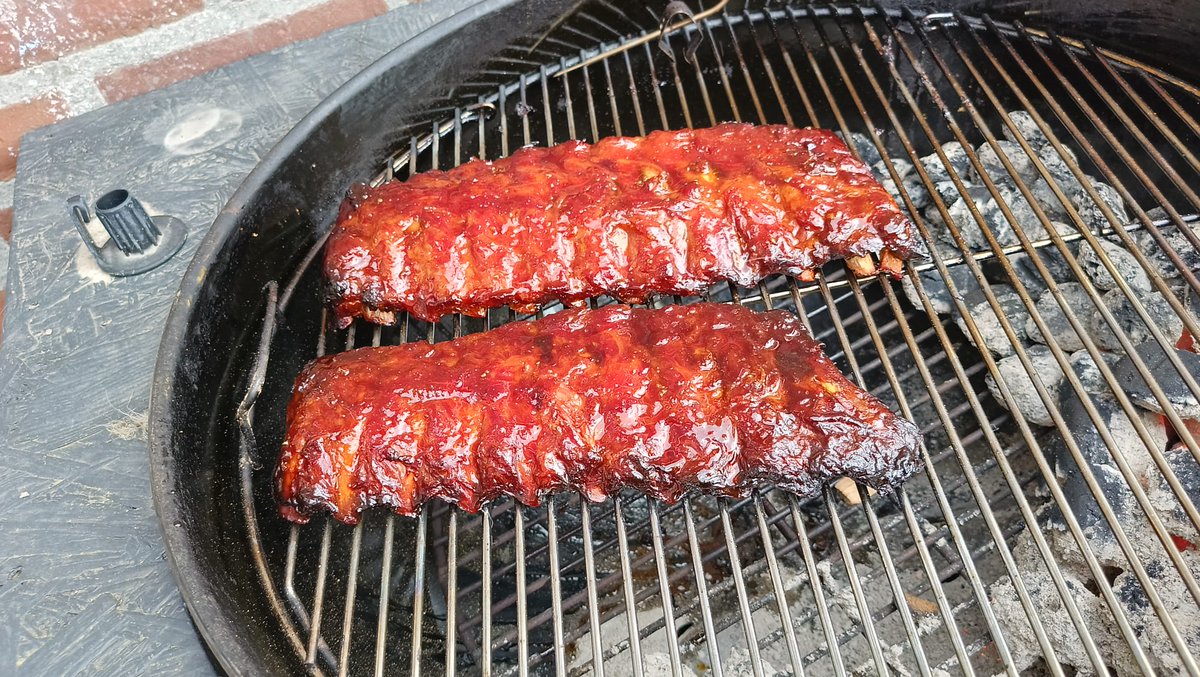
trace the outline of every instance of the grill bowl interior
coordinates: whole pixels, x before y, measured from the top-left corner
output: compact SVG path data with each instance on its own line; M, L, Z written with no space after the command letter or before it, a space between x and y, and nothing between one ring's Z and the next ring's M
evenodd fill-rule
M965 292L948 315L933 312L929 294L882 280L853 281L835 264L815 284L774 277L755 289L712 288L710 300L799 310L842 370L918 423L925 432L927 469L897 494L850 503L838 490L802 502L772 491L738 503L696 497L676 506L655 505L634 493L597 506L563 495L537 510L502 502L475 517L433 504L416 520L373 513L356 529L319 519L304 527L289 526L276 513L269 484L293 377L315 354L375 343L446 339L520 318L500 309L484 320L407 321L393 328L326 329L318 269L311 258L347 184L455 165L473 156L496 157L522 146L735 120L817 126L872 135L886 156L911 162L958 138L972 147L1015 133L1003 112L1031 110L1060 146L1048 153L1123 190L1133 230L1169 232L1196 211L1196 92L1185 85L1096 48L981 19L813 6L727 6L685 29L705 36L694 64L682 58L685 33L671 35L672 63L654 40L637 41L658 19L602 3L588 5L544 31L528 31L566 8L551 3L495 4L413 44L417 56L378 63L303 122L233 199L189 274L163 345L152 418L155 489L173 562L192 613L220 661L230 672L432 672L567 674L586 672L597 649L612 674L654 674L655 667L761 674L764 664L816 674L894 668L996 673L1010 662L1058 675L1072 642L1097 669L1116 662L1106 643L1114 633L1136 667L1193 666L1187 622L1200 600L1185 598L1145 616L1159 627L1140 633L1112 589L1096 590L1092 606L1071 602L1073 580L1106 580L1101 543L1072 516L1057 536L1042 536L1046 508L1070 502L1054 478L1055 440L1078 432L1062 419L1042 428L1008 412L984 381L999 368L967 339L975 326ZM915 266L914 277L965 268L992 286L1012 282L1014 267L1032 252L1100 250L1096 233L1077 228L1060 236L989 243L967 258L961 244L934 246L935 261ZM1129 542L1124 568L1145 596L1166 585L1147 570L1151 554L1189 577L1187 559L1162 547L1165 514L1191 506L1185 490L1126 521L1103 501L1071 506L1151 537ZM995 600L991 587L1016 574L1019 600ZM945 208L965 192L977 209L987 196L945 187ZM1076 612L1066 623L1045 609L1047 599ZM1078 212L1076 222L1111 232L1126 222L1088 221ZM406 108L387 96L403 87L420 105ZM1021 303L1032 306L1041 290L1028 287ZM1177 291L1184 304L1195 285ZM655 305L698 300L662 298Z

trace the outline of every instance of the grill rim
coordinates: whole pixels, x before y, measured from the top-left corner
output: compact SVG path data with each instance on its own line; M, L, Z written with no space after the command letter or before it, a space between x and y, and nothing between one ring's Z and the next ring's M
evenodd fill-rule
M334 119L345 104L369 90L385 74L413 62L444 45L448 37L507 8L518 6L523 0L485 0L431 26L396 47L333 91L305 116L256 165L225 204L200 243L178 289L159 346L153 376L148 422L150 484L154 507L162 529L167 560L174 579L198 633L223 670L232 675L281 674L286 663L271 661L264 651L253 649L245 640L244 614L218 601L222 583L203 562L198 550L213 546L189 521L190 513L181 492L176 492L177 459L174 440L180 366L186 361L187 337L193 323L194 309L206 286L205 279L232 243L249 208L260 200L269 185L323 125Z
M230 200L205 238L183 281L164 334L156 366L151 406L151 471L156 510L163 525L171 568L197 627L224 669L233 674L240 674L250 663L245 656L261 657L258 653L248 654L239 640L244 634L245 624L229 626L231 616L210 598L217 585L204 586L205 581L194 583L182 575L180 558L190 558L190 567L201 566L192 548L194 544L178 526L185 514L181 501L171 489L174 412L171 408L177 376L193 315L192 302L199 299L204 287L205 274L229 247L246 207L253 204L258 192L309 138L314 129L339 110L343 102L371 85L379 74L421 55L420 50L436 46L446 36L495 10L516 5L512 0L493 0L471 9L480 9L479 16L459 15L440 23L400 46L342 86L303 119L271 152L249 176ZM204 621L211 618L215 608L227 627L207 627ZM225 653L233 646L243 657L231 665ZM405 56L398 53L415 48L417 53ZM223 630L226 641L215 641ZM267 671L256 665L253 673Z

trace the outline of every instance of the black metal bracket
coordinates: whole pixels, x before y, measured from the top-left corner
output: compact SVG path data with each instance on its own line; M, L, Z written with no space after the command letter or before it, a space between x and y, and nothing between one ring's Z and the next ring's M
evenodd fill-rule
M149 216L140 203L127 190L117 189L104 194L95 203L95 214L109 236L108 241L101 244L93 238L87 226L92 217L86 202L81 196L73 196L66 201L71 213L73 224L103 271L115 276L131 276L146 272L159 266L179 251L186 240L187 230L182 221L172 216Z

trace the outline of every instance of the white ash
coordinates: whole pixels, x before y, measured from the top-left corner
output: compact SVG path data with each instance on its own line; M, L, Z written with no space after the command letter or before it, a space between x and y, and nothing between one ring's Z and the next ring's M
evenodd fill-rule
M601 646L605 651L621 642L628 642L630 635L626 615L623 613L602 623L600 627ZM666 658L667 673L649 673L650 674L669 674L670 670L667 637L663 627L641 640L644 665L648 667L652 656ZM572 672L581 668L590 668L592 660L592 643L589 637L583 637L574 644L574 653L568 657L568 671ZM634 674L631 653L626 651L605 662L604 666L605 674L626 677ZM663 619L663 612L661 607L637 611L636 615L639 629ZM682 667L685 677L693 677L697 675L685 661ZM685 620L676 618L677 627L686 624ZM707 656L706 649L701 649L703 658Z
M901 180L903 180L915 171L913 164L905 160L898 158L892 158L890 161L881 159L872 164L872 170L876 177L882 179L892 177L888 169L889 163Z
M931 202L930 192L919 178L914 176L909 176L902 181L903 187L914 208L918 210L925 209ZM899 192L889 178L882 182L885 187L896 199L901 208L907 210L907 206Z
M1095 500L1083 483L1078 469L1062 448L1055 451L1056 472L1063 490L1081 524L1085 542L1099 564L1109 569L1094 578L1073 536L1065 528L1055 505L1048 505L1042 514L1051 518L1042 532L1060 567L1065 582L1106 665L1118 675L1141 674L1125 642L1116 629L1105 600L1095 591L1111 582L1115 597L1155 671L1178 674L1183 667L1118 543L1107 520L1094 508ZM1187 646L1200 646L1200 613L1158 538L1094 428L1077 417L1082 411L1076 398L1074 408L1064 390L1064 412L1084 459L1092 469L1130 545L1131 552L1141 563ZM1028 533L1018 537L1013 553L1023 581L1059 660L1084 675L1095 674L1075 629ZM1149 500L1172 534L1185 527L1191 533L1176 499L1162 480L1144 443L1123 411L1108 397L1092 398L1137 483L1146 488ZM1010 580L1003 579L992 587L989 597L1008 641L1018 670L1031 665L1041 653ZM1186 451L1168 452L1168 464L1179 467L1180 481L1193 492L1200 491L1200 469ZM1159 416L1140 411L1136 414L1149 432L1149 448L1164 450L1168 434ZM1194 572L1200 564L1200 557L1194 549L1179 552L1185 566Z
M1049 289L1045 290L1037 300L1036 308L1050 335L1062 350L1069 352L1077 351L1084 347L1084 342L1069 322L1063 309L1064 305L1074 313L1077 321L1086 332L1087 323L1094 305L1090 297L1081 284L1072 282L1057 285L1063 301L1062 306ZM1026 332L1030 340L1044 344L1049 344L1031 316L1026 323Z
M948 208L962 196L955 182L948 179L942 179L933 181L934 190ZM937 212L936 207L930 206L928 218L939 220L941 215L934 216ZM964 181L963 184L965 188L970 188L975 185Z
M644 674L649 676L660 675L668 675L673 674L670 655L665 653L645 653L643 657ZM697 673L688 665L685 663L680 665L682 677L698 677ZM611 673L606 670L606 675Z
M952 294L941 274L936 268L922 271L918 273L922 288L927 297L934 312L941 314L949 314L954 310L954 295L961 299L973 293L980 294L978 283L970 269L964 265L952 265L947 268L947 272L956 294ZM906 296L917 309L924 308L912 279L907 276L902 279L902 287Z
M943 259L958 259L962 257L962 252L948 228L947 223L939 206L933 202L932 196L927 189L927 200L922 212L928 224L932 234L933 244L937 248ZM957 187L952 181L943 180L933 183L933 193L939 197L947 213L951 213L951 219L958 223L950 209L963 198ZM968 243L967 248L973 248ZM964 186L969 190L971 186Z
M999 317L989 303L980 295L971 294L968 298L974 303L969 303L970 312L986 348L997 357L1005 357L1014 353L1015 349L1005 332ZM1024 305L1012 286L999 284L990 286L999 305L1009 322L1018 341L1025 341L1025 327L1028 317L1028 313ZM962 317L956 316L955 321L974 346L975 341Z
M721 653L722 667L725 674L748 676L752 674L744 623L738 622L718 631L716 641ZM791 657L785 641L781 640L759 648L759 657L765 676L786 675L788 671L778 669L774 666L791 666ZM751 612L751 621L754 625L756 636L760 639L782 628L776 599L771 591L772 602ZM808 610L793 604L789 604L794 620ZM808 633L820 632L814 625L806 629Z
M1066 221L1070 220L1067 210L1055 194L1046 179L1040 176L1029 184L1030 192L1048 217L1053 220ZM1074 181L1073 177L1060 180L1065 182ZM1060 181L1056 179L1056 184L1063 185Z
M1130 342L1135 345L1149 340L1153 340L1153 336L1140 316L1135 312L1132 301L1118 290L1113 290L1105 294L1103 298L1104 304L1111 313L1117 326L1124 331ZM1183 322L1163 297L1156 292L1137 296L1150 320L1168 340L1180 337L1183 327ZM1089 328L1089 333L1099 346L1108 350L1121 350L1121 346L1113 330L1098 312L1092 316Z
M989 278L1008 283L1014 274L1016 279L1032 298L1037 299L1048 286L1045 279L1037 268L1033 259L1030 255L1023 253L1009 254L1005 259L998 258L986 260L983 264L985 272ZM1048 259L1049 252L1038 250L1038 256L1049 270L1051 279L1060 282L1054 274ZM1011 266L1011 273L1007 268Z
M952 182L944 181L935 185L935 189L948 206L947 211L953 223L960 231L969 248L974 251L986 251L992 249L979 222L972 213L970 208L973 203L988 230L1002 247L1019 244L1020 240L1016 234L1016 228L1020 228L1027 238L1032 241L1048 239L1047 230L1024 195L1009 181L996 181L999 201L986 186L965 184L965 191L960 193ZM926 216L928 220L944 229L947 225L940 212L934 208L926 209ZM1059 234L1068 235L1077 231L1062 221L1050 221ZM947 243L954 244L954 239L947 230L937 232ZM1002 202L1011 215L1011 219L1003 213Z
M1041 130L1030 114L1022 110L1010 111L1007 116L1022 138L1033 148L1038 149L1049 144L1048 138ZM1006 124L1002 129L1005 139L1015 142L1016 138Z
M1130 620L1153 667L1161 674L1184 674L1184 667L1157 615L1151 607L1140 584L1132 570L1118 575L1113 584L1119 598L1129 611ZM1145 547L1158 546L1155 551L1147 550L1139 553L1147 567L1154 587L1181 635L1184 646L1193 651L1200 646L1200 615L1195 602L1174 565L1161 554L1161 546L1152 536L1145 540ZM1119 657L1114 666L1120 674L1139 674L1131 656ZM1180 553L1185 566L1193 572L1200 571L1200 558L1194 549ZM1140 550L1143 544L1135 541L1135 550Z
M1051 239L1045 226L1039 219L1036 219L1027 226L1023 226L1024 231L1029 239L1034 241L1047 240ZM1066 237L1073 236L1079 232L1077 228L1073 225L1064 221L1051 220L1050 225L1059 236ZM1061 253L1053 245L1042 248L1048 251L1052 251L1061 257ZM1072 253L1077 252L1077 248L1071 248ZM1068 247L1075 242L1067 242Z
M1104 239L1098 239L1099 248L1106 254L1119 278L1123 279L1135 292L1150 292L1152 287L1148 276L1133 254L1119 245ZM1117 288L1117 283L1101 261L1096 249L1083 243L1078 259L1081 268L1096 287L1105 291Z
M1086 350L1080 350L1070 355L1070 362L1073 370L1077 376L1085 392L1095 395L1111 395L1111 389L1090 353ZM1115 366L1122 356L1116 353L1101 352L1101 356L1110 368Z
M1016 172L1016 176L1027 182L1032 182L1037 178L1038 174L1036 167L1029 156L1017 142L1006 139L1000 139L996 143ZM999 156L991 144L984 142L977 149L978 158L987 173L996 180L1002 177L1010 176Z
M998 186L1003 201L1008 207L1013 219L1009 222L1015 233L1018 228L1030 240L1038 240L1046 238L1046 230L1028 201L1015 185L1008 181ZM1013 244L1019 241L1014 237Z
M754 674L752 661L749 651L739 646L732 649L722 663L723 673L733 676L742 677L748 677ZM788 673L778 669L772 664L760 656L759 666L766 677L785 677Z
M1021 362L1018 356L1014 354L1000 360L997 364L998 372L1009 390L1016 408L1030 423L1042 426L1049 426L1053 425L1047 406L1040 397L1029 373ZM1027 351L1032 366L1049 395L1052 404L1057 405L1060 387L1064 374L1048 348L1038 345L1030 347ZM1004 399L994 378L989 374L985 379L988 389L1001 405L1009 409L1009 403Z
M1116 188L1109 184L1093 177L1089 177L1092 181L1092 185L1100 197L1102 202L1111 208L1118 218L1120 228L1126 226L1129 222L1129 218L1125 202Z
M1078 158L1075 152L1069 147L1064 145L1061 153L1052 146L1049 145L1039 148L1039 156L1044 162L1063 162L1072 165L1078 165ZM1046 158L1054 158L1052 161Z
M1022 534L1013 550L1017 566L1036 613L1060 663L1075 668L1080 676L1096 674L1076 628L1070 619L1059 592L1028 535ZM1094 582L1089 570L1064 565L1062 574L1068 593L1074 601L1105 664L1118 676L1142 674L1128 646L1116 627L1106 601L1092 590L1098 585L1108 585L1107 581ZM1144 601L1144 596L1132 572L1123 572L1112 583L1120 604L1153 669L1164 674L1181 674L1183 666L1154 611ZM989 596L995 615L1005 634L1017 671L1024 671L1033 665L1041 655L1040 647L1011 580L1006 576L992 586ZM1155 578L1154 584L1188 647L1200 646L1200 615L1175 568L1168 562ZM1200 563L1194 550L1182 554L1193 571ZM1077 546L1072 542L1060 546L1073 549Z
M1157 341L1149 341L1135 347L1136 352L1174 410L1183 419L1200 419L1200 402L1175 367L1171 364L1169 355ZM1166 412L1137 368L1130 356L1124 356L1114 370L1114 376L1131 400L1139 406L1158 413ZM1200 382L1200 355L1189 351L1179 350L1172 347L1169 351L1177 357L1187 372L1196 380Z
M825 599L833 621L833 631L840 635L850 630L858 636L842 647L842 655L849 660L858 660L860 664L847 666L854 675L874 673L877 669L865 639L859 631L861 627L861 616L844 565L823 560L817 563L817 571L825 593ZM916 672L914 665L906 662L909 645L903 640L893 643L886 638L896 636L903 626L899 614L889 614L886 618L873 622L877 627L883 655L887 665L898 677L908 677ZM894 602L889 586L880 583L884 574L879 570L873 570L864 562L859 562L857 570L861 580L874 580L862 589L866 606L870 609L881 609ZM923 614L918 612L913 620L919 637L924 637L944 626L939 613ZM819 644L824 641L823 633L814 623L812 641ZM786 653L782 653L772 663L777 666L789 665ZM933 674L939 677L945 677L945 673L934 669ZM937 541L939 547L947 546L943 538ZM815 674L826 674L826 669L816 670ZM764 653L773 647L764 647Z
M964 183L973 183L976 177L964 147L957 140L942 144L941 149L945 155L950 166ZM946 181L950 179L950 175L938 154L934 152L919 158L933 182Z
M1161 674L1183 674L1181 661L1136 576L1130 568L1127 557L1105 529L1089 528L1084 530L1085 539L1101 565L1107 567L1109 575L1116 574L1111 585L1121 608L1154 669ZM1142 564L1153 586L1188 647L1200 646L1200 614L1178 571L1139 508L1138 514L1121 520L1122 529L1129 540L1132 553ZM1101 597L1089 591L1084 596L1073 595L1085 618L1103 619L1104 623L1094 623L1088 626L1102 655L1118 676L1141 674L1123 638L1118 635L1107 604ZM1064 574L1089 583L1093 589L1110 584L1105 580L1096 580L1084 564L1078 545L1070 534L1058 528L1046 530L1049 544L1063 563ZM1193 549L1178 552L1185 567L1192 571L1200 571L1200 555ZM1085 605L1100 612L1095 616L1084 612ZM1059 602L1055 591L1050 591L1052 605ZM1166 515L1160 508L1159 516ZM1091 674L1089 669L1081 674Z
M1064 148L1064 154L1060 155L1053 146L1046 145L1038 149L1038 156L1045 168L1047 175L1067 199L1068 203L1074 204L1085 191L1067 163L1075 163L1075 154L1068 148ZM1068 215L1066 208L1058 197L1045 177L1039 176L1030 187L1031 192L1044 210L1053 219L1066 220Z
M1149 469L1145 474L1148 498L1170 533L1177 535L1194 544L1200 545L1200 537L1187 515L1180 500L1171 488L1163 474ZM1195 505L1200 506L1200 467L1186 447L1178 445L1164 452L1164 458L1168 466L1176 476L1185 494ZM1195 436L1200 442L1200 435Z
M1077 668L1080 675L1095 675L1087 653L1061 599L1056 586L1029 536L1023 533L1012 550L1020 578L1029 595L1034 612L1040 621L1059 662ZM1041 649L1029 619L1010 577L1006 575L993 584L989 592L989 601L1007 642L1016 672L1023 674L1042 658ZM1083 579L1067 569L1062 574L1066 588L1085 619L1107 618L1102 601L1088 590ZM1088 629L1098 644L1109 645L1122 641L1106 623L1093 622Z
M833 573L832 563L828 560L821 560L816 567L819 579L825 592L827 604L831 607L837 606L848 615L853 622L861 624L861 616L850 585L841 581L838 576Z

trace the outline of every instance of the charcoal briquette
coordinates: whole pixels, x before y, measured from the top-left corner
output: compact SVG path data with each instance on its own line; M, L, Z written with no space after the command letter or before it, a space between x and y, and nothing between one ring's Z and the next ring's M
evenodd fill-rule
M942 145L941 149L945 155L950 166L958 176L963 183L973 183L976 177L967 154L961 143L953 141ZM949 172L936 152L919 157L933 183L950 180Z
M1017 355L1013 354L998 361L997 369L1008 389L1014 405L1028 422L1041 426L1049 426L1053 425L1048 408L1035 387L1031 375ZM1059 388L1063 378L1063 372L1048 348L1039 344L1027 348L1027 355L1034 371L1046 390L1052 405L1059 400ZM1009 407L1009 403L1005 401L993 376L989 374L985 379L988 389L1002 406Z
M873 141L868 135L858 132L850 132L849 141L840 131L835 134L844 141L856 152L861 160L869 166L873 165L881 160L881 156Z
M1103 302L1112 315L1116 324L1126 335L1133 346L1154 338L1146 324L1135 310L1132 301L1117 289L1104 294ZM1165 299L1158 293L1138 294L1138 299L1144 308L1148 317L1169 340L1176 340L1181 334L1184 324ZM1116 335L1100 313L1096 312L1092 315L1089 326L1089 333L1099 346L1108 350L1122 350Z
M1136 346L1135 350L1172 407L1184 419L1200 419L1200 401L1188 386L1179 372L1171 363L1168 353L1157 341L1152 340ZM1116 366L1114 373L1129 399L1144 409L1165 414L1164 407L1155 397L1148 384L1142 377L1130 356L1126 355ZM1200 383L1200 355L1187 351L1179 350L1172 347L1169 351L1178 358L1187 373Z
M1116 272L1117 277L1126 281L1131 289L1139 293L1149 292L1152 287L1148 276L1135 257L1120 245L1105 239L1099 239L1099 247L1107 256ZM1117 283L1101 261L1096 249L1085 243L1080 246L1079 263L1084 272L1096 287L1103 290L1117 289Z
M995 311L980 291L972 291L963 297L982 339L985 347L996 357L1005 357L1014 353L1015 349ZM1013 287L1006 285L990 285L1001 311L1009 322L1018 342L1022 342L1026 339L1025 332L1025 324L1028 318L1028 312ZM962 316L956 316L955 321L971 342L975 343Z
M1054 294L1047 288L1037 300L1036 308L1050 335L1062 350L1070 352L1084 348L1084 342L1068 321L1066 315ZM1080 283L1065 283L1057 286L1065 305L1075 313L1077 321L1086 332L1087 322L1094 305L1090 297ZM1026 325L1026 333L1032 341L1044 344L1048 343L1031 316Z
M934 311L940 314L948 314L953 311L954 297L940 272L935 268L918 272L921 285ZM978 294L979 285L969 268L962 264L949 266L946 271L960 299ZM907 297L918 310L924 308L912 279L906 276L902 281L902 287Z
M996 143L1016 172L1023 181L1030 182L1036 179L1038 175L1037 170L1030 157L1017 142L1005 139L999 139ZM995 181L1004 180L1011 183L1013 179L1005 168L996 149L989 143L985 142L977 148L978 159L991 178Z
M1070 363L1085 392L1094 395L1111 396L1111 389L1091 354L1086 350L1080 350L1070 354ZM1119 353L1101 352L1101 357L1110 368L1115 367L1122 357Z
M1022 110L1010 111L1007 116L1020 135L1032 147L1037 149L1049 144L1048 138L1040 129L1030 114ZM1010 141L1015 141L1016 138L1006 124L1003 128L1003 136Z

